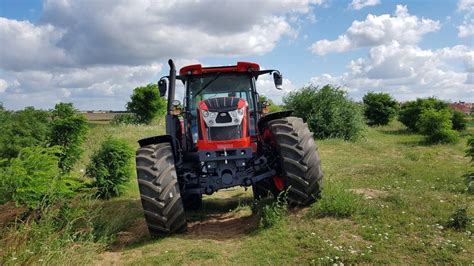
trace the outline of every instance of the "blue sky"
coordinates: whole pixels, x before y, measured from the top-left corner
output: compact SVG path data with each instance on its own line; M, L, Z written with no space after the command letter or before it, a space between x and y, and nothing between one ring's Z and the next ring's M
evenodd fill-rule
M280 69L285 76L284 91L275 91L270 79L265 77L258 82L261 92L280 102L285 94L308 84L321 85L329 83L345 87L352 98L358 100L368 91L384 91L401 100L432 96L451 101L474 101L474 0L428 1L347 0L221 1L208 0L198 1L174 1L128 0L112 1L50 0L46 1L0 0L0 80L0 100L8 109L19 109L30 105L40 108L50 108L58 101L72 102L81 109L122 109L134 87L156 81L167 72L166 58L175 58L178 66L199 62L204 65L228 65L240 61L254 61L266 68Z

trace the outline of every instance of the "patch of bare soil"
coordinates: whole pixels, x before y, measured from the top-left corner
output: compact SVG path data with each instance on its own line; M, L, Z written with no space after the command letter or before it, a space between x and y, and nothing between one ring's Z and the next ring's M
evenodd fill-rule
M225 240L237 238L254 230L258 227L259 221L258 215L254 214L246 216L237 216L233 213L227 213L223 214L216 214L208 215L206 220L194 222L188 224L188 232L185 237L197 239Z
M1 205L0 206L0 229L1 229L5 227L9 224L15 221L16 218L20 216L27 211L27 209L23 207L17 207L14 202L8 202L8 203Z
M372 189L366 188L360 188L356 189L353 189L349 190L357 194L362 195L367 199L373 199L387 196L388 195L387 192L379 190Z
M148 229L144 218L142 219L138 219L134 221L126 231L122 231L117 234L116 241L111 245L110 250L113 251L117 251L122 249L127 246L131 245L140 241L149 236Z

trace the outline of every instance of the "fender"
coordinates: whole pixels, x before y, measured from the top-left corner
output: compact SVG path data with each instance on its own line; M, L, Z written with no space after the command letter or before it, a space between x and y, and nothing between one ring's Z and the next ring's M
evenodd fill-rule
M173 137L170 135L158 135L160 136L155 136L142 139L141 138L138 142L140 146L141 147L154 144L165 143L170 143L172 147L175 161L176 164L180 164L182 159L180 155L182 150L179 142L177 138Z
M263 128L266 123L272 120L278 119L286 117L291 116L293 112L293 110L285 110L287 111L282 111L270 113L260 118L260 119L258 122L258 126L259 132L263 132Z

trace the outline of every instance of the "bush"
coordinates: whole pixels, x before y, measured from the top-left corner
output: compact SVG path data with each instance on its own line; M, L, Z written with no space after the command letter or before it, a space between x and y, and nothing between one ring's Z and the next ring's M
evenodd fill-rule
M355 103L348 99L346 92L341 89L327 85L321 88L319 88L311 85L294 92L290 92L288 96L284 98L284 102L288 110L293 110L295 115L304 119L308 124L311 130L317 138L342 138L346 140L352 140L358 138L362 133L364 128L364 124L361 112L361 108Z
M416 126L420 131L423 134L427 135L427 141L431 143L451 143L455 142L459 139L459 135L456 131L452 130L452 112L447 109L435 110L437 109L426 109L422 111L422 112Z
M81 145L84 141L88 130L86 117L78 112L78 110L73 107L72 103L60 103L55 105L55 107L51 112L51 126L49 138L50 142L50 145L55 146L56 145L61 147L61 151L59 159L59 165L63 172L69 172L77 161L79 160L82 153Z
M127 110L134 114L138 123L148 124L152 121L155 116L160 115L164 115L166 111L166 100L162 97L160 97L158 88L157 84L149 84L145 87L139 87L135 88L131 97L131 101L127 103Z
M466 129L467 127L467 117L464 113L454 110L453 109L452 123L452 127L454 130L461 131Z
M471 172L470 172L465 175L465 179L468 193L473 193L474 195L474 136L471 136L468 141L467 146L468 144L468 148L466 151L466 157L470 157L471 159Z
M32 107L26 107L23 111L11 112L3 110L0 110L0 158L9 159L17 157L21 149L26 147L39 145L42 146L46 144L47 133L49 129L48 120L49 115L47 111L37 110Z
M58 166L59 159L57 155L60 153L60 148L57 146L47 148L34 146L21 149L18 158L12 159L10 165L0 170L0 202L4 203L14 199L19 204L24 205L33 209L37 209L43 206L49 206L58 199L72 195L74 191L80 184L72 179L61 176L61 172Z
M414 132L418 132L420 130L417 127L418 122L423 111L429 109L439 110L448 109L448 105L446 102L439 100L435 98L431 98L421 99L420 98L415 101L410 101L403 104L399 113L399 121L403 123L408 129Z
M93 187L97 188L98 196L105 199L111 198L120 195L123 189L123 186L129 181L132 169L132 159L134 152L128 144L122 141L110 138L109 138L103 142L98 150L93 153L91 160L86 169L86 175L94 180L92 184Z
M379 93L369 92L363 97L364 107L364 114L366 118L369 125L387 125L390 121L396 114L398 109L398 103L392 98L390 94L386 93Z
M269 105L268 106L268 111L271 112L278 112L283 110L284 109L282 105L278 105L273 102L272 100L267 97L263 95L260 95L259 98L259 102L262 103L266 101Z
M137 120L135 116L131 114L117 114L119 115L115 115L111 121L111 124L116 125L122 125L137 124Z
M363 206L362 201L362 197L350 191L346 190L343 186L338 183L330 183L325 185L322 194L322 198L315 203L312 207L310 211L309 216L314 217L327 217L346 218L351 216L361 209Z
M446 225L448 228L452 228L456 230L465 230L470 223L472 219L468 216L467 209L468 208L458 208L450 217Z

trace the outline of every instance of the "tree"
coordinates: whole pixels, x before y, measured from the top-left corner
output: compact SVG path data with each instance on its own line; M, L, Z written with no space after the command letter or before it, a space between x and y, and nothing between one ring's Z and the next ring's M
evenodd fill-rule
M410 131L418 132L419 130L417 127L418 122L423 111L429 109L440 110L448 108L448 104L445 102L437 99L433 97L423 99L419 98L415 101L410 101L403 104L399 113L399 121L403 123Z
M38 110L32 107L27 107L23 110L15 112L3 110L0 110L0 158L9 159L17 157L21 149L30 146L44 146L46 143L47 134L49 127L48 122L49 113L46 111Z
M467 127L467 123L466 116L464 113L454 110L453 111L452 122L453 128L454 130L461 131L466 129Z
M133 150L125 141L109 138L103 142L98 150L94 152L86 169L86 175L94 179L92 186L98 189L98 197L106 199L121 195L123 187L129 180L132 172L132 159L134 154Z
M386 93L381 93L369 92L363 97L364 107L364 114L366 118L369 125L387 125L390 121L396 114L398 109L398 103L392 98L390 94Z
M61 147L61 153L59 157L59 165L63 172L69 172L77 161L79 160L82 153L81 145L84 141L88 130L87 123L85 116L79 113L77 109L74 108L72 103L60 103L55 105L55 108L51 112L51 125L49 137L49 143L52 147L56 145Z
M160 97L158 88L157 84L149 84L144 87L139 87L135 88L131 97L131 101L127 103L126 107L128 111L132 112L135 116L138 123L148 124L152 121L155 116L159 115L163 115L166 111L166 100L162 97Z
M269 112L275 112L282 111L284 109L282 105L278 105L274 103L271 99L263 95L260 95L259 98L259 103L261 104L266 101L269 104L268 107Z
M293 110L295 115L302 118L309 126L314 135L319 138L342 138L347 140L351 140L355 139L361 135L364 129L364 124L361 110L358 105L349 99L346 92L339 88L327 85L321 88L310 85L297 91L291 92L284 98L284 102L288 110Z
M459 137L458 133L452 129L452 113L450 110L446 109L437 110L433 108L429 108L422 111L419 120L416 125L421 133L427 136L427 141L431 143L452 143L457 141Z

